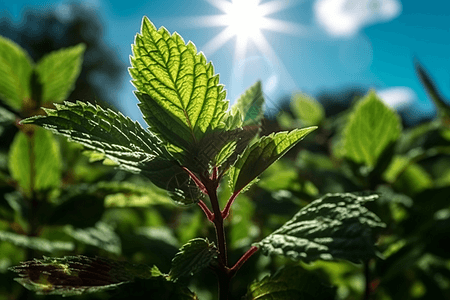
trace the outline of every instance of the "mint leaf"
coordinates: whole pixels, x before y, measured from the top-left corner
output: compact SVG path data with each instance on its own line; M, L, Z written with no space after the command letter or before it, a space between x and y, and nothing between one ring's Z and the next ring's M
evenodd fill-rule
M146 176L157 186L170 192L174 200L185 204L194 203L200 199L201 193L189 177L170 154L155 135L143 129L138 122L134 122L120 113L87 103L78 102L74 103L66 102L62 104L55 104L56 109L45 109L47 116L37 116L23 120L22 124L34 124L39 125L56 133L67 137L71 140L101 154L100 158L106 158L116 163L121 169Z
M238 159L230 171L230 184L234 192L239 192L252 181L260 175L267 168L281 157L308 134L318 127L307 127L309 128L297 129L287 132L280 132L263 137L255 143L247 148L244 152Z
M135 122L119 113L90 104L77 101L76 103L64 102L64 104L55 104L56 109L45 109L47 116L36 116L23 120L21 124L35 124L50 130L55 133L65 136L74 141L83 145L87 148L97 152L104 153L106 157L116 162L125 168L136 169L137 172L139 168L139 162L150 160L159 155L165 155L169 156L161 144L158 138L142 128L137 121Z
M0 36L0 99L14 109L19 110L21 107L24 100L31 98L30 79L33 69L33 63L28 55L19 45L8 39Z
M363 206L364 203L377 199L379 195L359 196L348 193L344 194L328 194L304 207L289 221L280 228L254 246L260 247L264 254L274 254L283 255L295 260L301 260L308 262L320 259L325 260L345 259L357 263L375 256L373 231L386 226L376 215Z
M246 126L251 125L257 125L259 126L264 115L264 108L263 110L264 100L261 83L262 82L258 81L252 86L245 91L231 108L228 118L232 118L226 122L230 123L230 128L234 128Z
M130 73L133 79L133 83L138 90L136 94L141 103L139 105L146 121L150 126L152 131L158 134L163 140L183 149L192 144L200 141L207 131L223 126L221 122L228 107L228 101L225 101L226 93L220 84L218 75L214 74L214 69L212 63L207 63L206 59L202 53L198 53L194 45L190 41L187 45L177 33L171 34L162 26L158 31L146 16L142 22L141 33L136 36L131 59L132 66Z
M43 57L36 65L36 70L42 89L42 94L41 99L42 103L61 102L66 100L72 90L81 70L82 58L85 48L85 44L79 44L75 46L55 51Z
M19 274L20 277L15 280L28 289L34 291L39 294L71 296L95 292L116 288L122 284L132 281L136 278L148 279L161 276L159 271L144 265L135 265L125 262L121 262L99 257L92 258L79 255L81 256L69 256L62 258L55 258L45 257L42 259L36 259L32 261L21 262L21 265L9 269Z
M165 191L147 183L146 185L129 182L100 182L96 184L94 191L98 193L102 193L106 194L104 202L105 207L149 207L153 205L164 205L173 207L173 203Z
M264 277L262 280L253 282L248 288L247 295L242 299L249 300L284 300L288 299L293 300L301 300L305 299L312 300L322 300L335 299L336 289L321 282L321 278L312 272L306 270L299 266L283 267L273 275Z
M346 157L357 163L360 163L372 168L376 165L378 159L382 154L384 150L397 140L401 133L401 122L397 113L387 106L376 96L375 92L370 92L367 96L358 102L351 113L347 124L344 130L343 146Z
M40 251L47 252L51 253L57 251L74 251L75 246L72 242L58 241L50 240L42 238L36 237L31 237L10 232L0 231L0 241L8 242L13 244L19 247L23 247Z
M115 254L120 255L121 253L121 242L119 237L114 231L112 227L107 224L102 222L98 222L94 227L84 228L82 229L78 228L74 228L69 225L64 228L64 232L76 240L85 244L93 246Z
M305 94L301 93L302 94L297 94L293 96L292 100L290 105L293 113L300 121L302 126L306 126L319 125L325 116L325 112L323 106L315 99Z
M211 243L206 239L200 238L196 238L189 241L181 247L180 251L176 254L172 261L172 267L169 274L170 279L176 282L180 277L191 275L210 265L213 260L217 257L218 253L217 249L214 244L215 243Z
M61 157L58 144L51 132L38 128L29 136L20 131L15 137L9 153L9 168L11 175L19 184L26 194L30 195L34 191L44 190L59 187L61 180L61 170L62 166Z

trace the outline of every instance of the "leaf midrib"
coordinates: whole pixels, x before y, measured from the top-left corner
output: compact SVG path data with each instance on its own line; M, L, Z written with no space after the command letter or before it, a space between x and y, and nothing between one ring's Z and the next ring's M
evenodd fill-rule
M167 46L169 55L167 61L164 58L164 54L160 51L160 47L156 47L158 53L162 59L164 63L164 67L170 78L175 89L174 90L177 96L179 103L181 111L182 110L185 117L193 139L196 143L196 138L194 132L191 121L187 113L187 107L184 107L183 103L182 98L179 92L179 87L176 79L178 76L180 71L181 57L184 52L189 51L186 47L183 52L177 44L176 46L179 52L180 60L178 63L178 66L175 81L172 74L168 66L168 61L169 63L171 55L170 50L170 46L164 38L162 34L158 41L163 40L166 46ZM192 97L192 92L194 89L190 92L188 107ZM148 37L152 38L153 42L157 45L157 41L155 41L151 35ZM194 71L195 69L195 58L194 60ZM167 89L171 89L171 88L166 85ZM151 73L157 78L153 72ZM195 79L195 71L193 75ZM154 90L157 91L157 89Z

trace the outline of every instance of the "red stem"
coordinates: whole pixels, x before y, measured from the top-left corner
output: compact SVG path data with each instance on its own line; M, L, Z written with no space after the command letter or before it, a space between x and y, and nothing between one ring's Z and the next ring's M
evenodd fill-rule
M222 211L221 214L223 219L226 219L228 216L230 212L231 207L234 201L239 194L240 193L240 189L239 191L233 193L229 199L225 207Z
M207 206L201 199L198 203L198 204L203 211L207 217L209 221L214 222L214 215Z
M243 254L243 255L234 266L230 269L229 270L229 276L232 277L236 274L236 273L242 266L252 255L258 251L258 249L256 246L252 246L247 252Z
M183 166L182 168L190 177L195 183L200 190L204 193L206 194L208 193L207 190L201 180L197 178L197 176L192 172L190 170Z

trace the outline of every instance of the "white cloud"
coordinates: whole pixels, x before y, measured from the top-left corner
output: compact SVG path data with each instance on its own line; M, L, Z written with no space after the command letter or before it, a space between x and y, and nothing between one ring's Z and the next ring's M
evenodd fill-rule
M402 7L399 0L316 0L314 7L314 14L319 24L322 25L329 34L335 36L351 36L357 33L363 27L376 23L387 22L397 17L401 13Z
M404 87L400 86L401 87L393 87L389 88L379 91L377 91L377 95L387 104L395 109L399 109L407 107L415 103L417 99L417 95L412 89L408 87Z

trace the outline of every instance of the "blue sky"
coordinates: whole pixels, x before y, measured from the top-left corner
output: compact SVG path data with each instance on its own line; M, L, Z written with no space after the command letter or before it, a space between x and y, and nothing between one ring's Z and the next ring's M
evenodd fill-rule
M412 58L417 57L426 67L445 96L450 99L450 1L436 0L421 1L415 0L242 0L255 3L267 9L265 17L261 24L256 19L245 26L253 29L249 39L241 33L236 36L230 28L227 42L218 38L225 29L232 26L233 20L223 21L224 17L230 15L231 0L212 0L118 1L92 0L81 2L98 12L103 21L106 42L117 51L120 58L128 65L134 36L139 30L142 16L146 15L157 27L164 26L171 32L178 31L186 41L191 40L214 63L215 69L228 92L228 98L233 102L243 91L257 80L262 80L268 103L274 103L282 96L301 91L314 95L324 90L336 91L344 87L358 86L376 89L385 100L400 109L408 105L414 105L412 120L434 113L434 108L416 77ZM9 15L19 22L24 10L28 8L46 9L50 7L58 9L63 17L68 14L66 1L16 1L4 1L0 5L1 15ZM127 79L124 83L118 96L123 111L134 119L141 120L132 91L134 89ZM249 19L257 9L253 9L238 20ZM266 28L254 29L256 23ZM247 46L242 51L244 40Z

